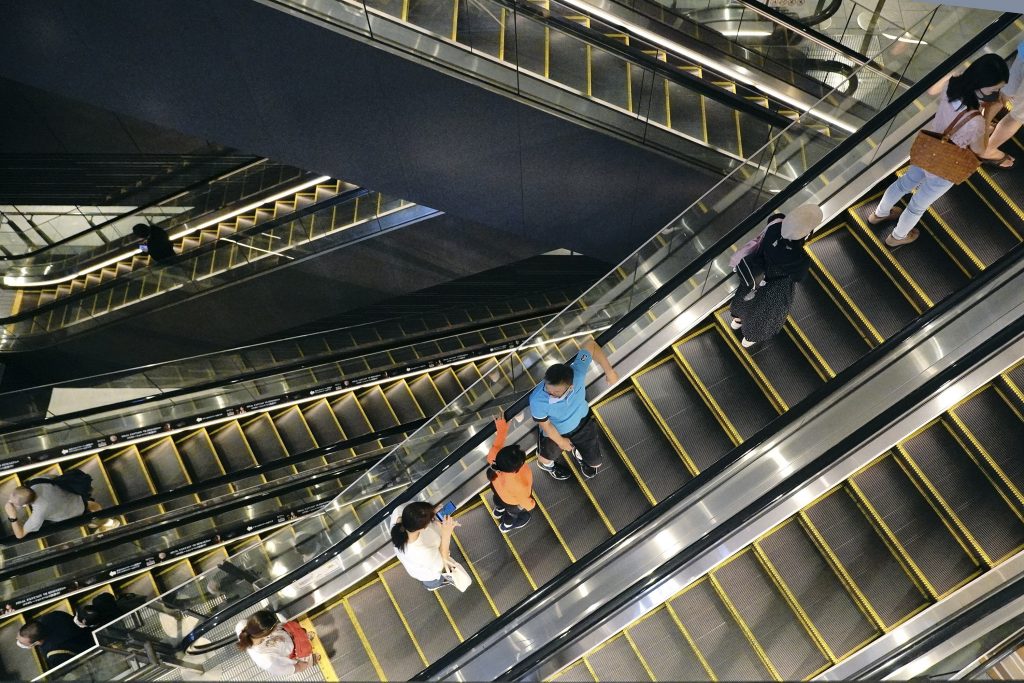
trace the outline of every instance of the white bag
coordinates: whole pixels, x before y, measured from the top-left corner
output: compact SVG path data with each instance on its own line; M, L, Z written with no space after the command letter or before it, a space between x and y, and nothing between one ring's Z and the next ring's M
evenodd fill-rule
M450 580L456 589L463 593L473 583L472 579L468 572L459 563L452 559L448 559L448 563L451 571L441 575Z

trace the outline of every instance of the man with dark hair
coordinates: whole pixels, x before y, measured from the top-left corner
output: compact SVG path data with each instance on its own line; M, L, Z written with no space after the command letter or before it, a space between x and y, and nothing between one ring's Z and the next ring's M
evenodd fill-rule
M54 611L43 615L21 627L17 637L17 645L24 649L38 648L48 667L52 669L78 654L92 647L94 643L89 630L81 628L75 624L72 616L64 612Z
M571 364L554 364L546 370L544 380L530 393L530 408L533 418L538 422L540 433L538 459L538 466L558 481L571 477L569 470L558 459L562 453L571 454L585 478L595 477L602 462L598 428L592 417L586 398L586 374L593 359L597 361L604 371L608 384L613 386L619 379L600 346L591 338L586 341Z
M166 232L162 228L144 223L140 223L133 226L133 233L145 242L140 246L140 250L148 254L154 262L163 263L174 259L176 255L172 244Z

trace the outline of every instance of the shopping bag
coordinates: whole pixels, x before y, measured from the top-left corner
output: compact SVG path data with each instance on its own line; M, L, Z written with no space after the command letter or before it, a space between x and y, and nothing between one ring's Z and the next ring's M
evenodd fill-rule
M449 559L448 563L450 571L442 575L446 577L450 580L455 588L463 593L472 583L472 579L468 572L455 560Z
M308 634L297 621L288 621L282 627L288 632L292 639L293 645L293 649L290 655L290 659L301 659L309 656L312 652L312 645Z
M941 134L935 132L923 130L919 132L913 143L910 154L911 163L928 172L957 184L962 183L979 168L981 161L971 149L961 147L950 141L950 137L965 124L973 118L982 115L977 111L961 112Z

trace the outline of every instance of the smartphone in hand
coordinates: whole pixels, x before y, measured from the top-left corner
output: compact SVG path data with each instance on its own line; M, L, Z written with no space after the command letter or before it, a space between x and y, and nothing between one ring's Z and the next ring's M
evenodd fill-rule
M452 501L448 501L436 514L437 521L443 521L447 517L451 516L457 509L455 505Z

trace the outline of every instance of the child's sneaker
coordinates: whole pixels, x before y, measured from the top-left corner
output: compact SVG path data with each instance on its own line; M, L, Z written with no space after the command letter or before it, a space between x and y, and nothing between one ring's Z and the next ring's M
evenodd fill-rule
M505 512L506 508L504 507L495 507L492 511L492 515L497 519L501 518Z
M499 525L499 529L502 534L506 534L513 530L519 529L525 527L530 521L531 517L527 515L522 515L513 523L503 523Z

